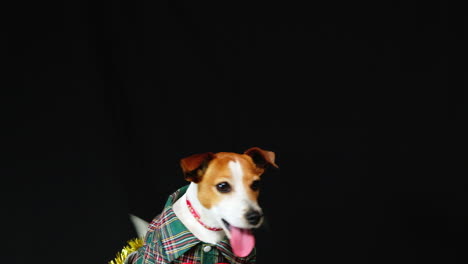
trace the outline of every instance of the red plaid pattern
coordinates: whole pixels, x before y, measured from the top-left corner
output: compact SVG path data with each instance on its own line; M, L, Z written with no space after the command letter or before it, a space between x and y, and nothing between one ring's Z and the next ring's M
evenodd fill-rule
M145 245L139 249L134 257L129 264L167 264L171 263L178 264L216 264L220 263L241 264L250 264L255 263L255 248L250 255L244 258L237 257L233 254L228 240L224 239L216 244L211 244L205 243L197 239L182 223L177 217L172 209L173 203L184 194L189 186L184 186L169 197L163 212L153 219L149 226L149 230L145 238ZM206 252L203 250L207 245L211 248Z

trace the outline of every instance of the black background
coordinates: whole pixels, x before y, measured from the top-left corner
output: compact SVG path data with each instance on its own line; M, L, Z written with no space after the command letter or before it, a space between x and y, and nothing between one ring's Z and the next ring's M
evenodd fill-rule
M4 164L2 168L4 202L7 206L5 228L15 233L7 237L6 258L13 257L13 263L26 263L33 258L42 263L106 263L134 233L126 215L133 213L149 221L161 210L168 195L184 184L178 163L181 158L195 153L226 151L241 152L256 145L275 152L280 170L265 174L261 202L267 217L265 226L257 232L258 263L427 263L467 263L467 208L464 136L466 94L462 90L462 69L454 66L460 59L463 19L439 2L411 3L400 1L302 3L289 1L260 3L245 2L211 3L143 1L127 2L105 1L74 1L52 2L37 1L33 3L18 2L5 8L6 70L2 99Z

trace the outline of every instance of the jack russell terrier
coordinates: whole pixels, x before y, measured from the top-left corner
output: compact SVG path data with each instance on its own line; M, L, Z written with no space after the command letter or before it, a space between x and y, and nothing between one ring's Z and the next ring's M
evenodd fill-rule
M149 224L140 219L132 219L138 231L144 226L144 240L137 242L133 249L126 248L126 253L121 262L130 264L165 263L191 263L195 264L228 263L255 263L255 240L252 230L259 227L263 220L262 210L258 203L260 178L268 167L279 168L275 163L275 153L256 147L247 150L242 154L227 152L197 154L181 159L180 163L185 179L191 183L183 187L170 196L162 212ZM119 263L117 260L109 263Z

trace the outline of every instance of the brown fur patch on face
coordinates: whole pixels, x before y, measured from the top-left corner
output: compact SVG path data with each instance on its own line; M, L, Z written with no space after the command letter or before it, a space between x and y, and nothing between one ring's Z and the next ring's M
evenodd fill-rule
M258 190L256 191L251 188L252 183L257 180L260 180L260 178L264 171L264 169L257 167L253 161L252 160L250 156L246 155L242 155L242 159L238 159L238 160L241 165L243 169L244 176L243 177L243 181L244 187L250 200L255 201L257 200L259 195L259 191Z
M218 203L222 199L231 194L232 193L219 193L216 188L216 185L222 182L228 182L232 187L234 192L237 190L228 164L231 161L236 161L240 163L244 175L243 178L243 183L249 199L256 201L260 192L250 189L252 182L259 179L264 170L255 165L250 156L244 154L240 154L228 152L215 153L214 159L209 164L202 179L198 184L198 198L203 206L208 209Z

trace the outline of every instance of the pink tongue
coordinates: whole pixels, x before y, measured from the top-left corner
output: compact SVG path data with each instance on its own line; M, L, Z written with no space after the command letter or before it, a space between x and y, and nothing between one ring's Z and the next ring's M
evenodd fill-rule
M253 235L250 230L246 229L242 229L232 226L231 225L230 230L231 235L230 242L231 246L233 250L234 254L240 257L247 257L254 247L255 243L255 239Z

